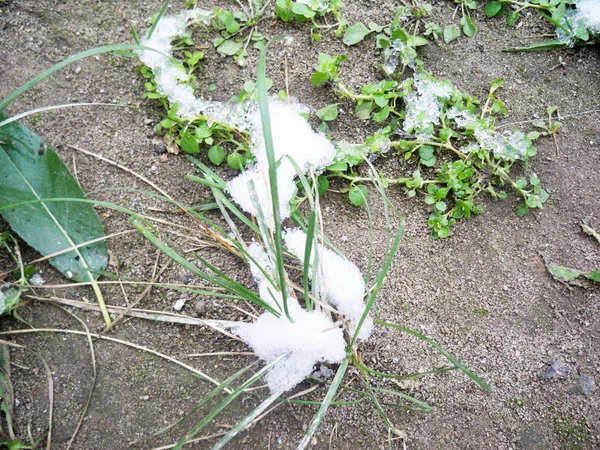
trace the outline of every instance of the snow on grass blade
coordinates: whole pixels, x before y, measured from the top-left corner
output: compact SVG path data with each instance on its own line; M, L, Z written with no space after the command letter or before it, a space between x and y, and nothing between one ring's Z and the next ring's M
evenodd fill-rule
M288 297L288 292L284 262L284 255L279 197L277 179L277 164L275 157L269 112L269 106L268 93L266 81L266 56L269 45L268 43L260 54L258 69L258 73L257 84L260 114L267 158L273 220L274 222L274 242L278 283L282 296L282 301L285 314L290 321L294 321L290 316L287 303Z
M297 448L297 450L304 450L309 443L312 437L318 428L326 413L342 381L348 367L349 361L349 355L342 362L328 390L324 400L300 443Z
M466 374L482 388L489 392L493 391L492 387L488 385L485 381L475 374L442 347L438 343L424 335L418 332L403 326L383 321L375 321L375 324L397 329L411 334L428 343L438 350L442 355L452 362L455 366Z
M182 437L174 448L176 450L180 449L199 432L215 417L226 407L249 387L259 380L264 375L270 371L276 364L289 355L289 352L281 355L264 367L236 389L210 413L189 432L183 438ZM282 393L278 393L279 396Z

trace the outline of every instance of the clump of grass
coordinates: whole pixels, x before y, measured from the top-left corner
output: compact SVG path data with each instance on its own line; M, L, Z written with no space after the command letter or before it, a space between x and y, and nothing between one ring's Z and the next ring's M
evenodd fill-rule
M378 372L364 364L360 355L358 338L375 305L376 300L401 239L404 221L393 234L389 215L401 216L386 197L383 184L374 169L370 168L370 176L384 201L388 235L382 266L371 278L362 312L356 324L350 324L322 294L323 290L315 288L321 268L316 261L322 257L327 240L320 225L319 188L314 173L308 176L295 164L297 175L309 201L308 220L296 210L293 218L307 233L301 270L303 281L298 286L293 281L286 263L289 252L285 249L278 176L278 168L283 162L283 158L277 159L273 141L267 89L265 48L261 53L258 75L258 104L261 121L266 163L264 179L256 181L267 183L268 201L265 211L260 205L257 188L251 182L248 186L253 203L254 216L250 217L234 204L228 196L228 184L207 166L194 158L187 156L200 170L202 177L188 177L210 187L213 197L229 229L222 228L207 216L187 209L222 246L257 269L258 278L269 286L260 296L228 275L225 268L216 267L197 254L197 261L210 275L174 251L144 220L134 219L132 223L143 235L175 261L203 279L224 289L234 298L246 300L266 310L256 324L289 324L286 329L290 328L306 314L316 313L329 315L331 328L341 328L344 332L343 354L335 362L339 365L315 416L298 448L306 447L327 412L339 390L355 393L359 397L354 403L370 402L383 418L390 431L398 436L403 435L392 423L386 410L390 408L405 408L429 411L430 405L396 390L376 387L369 382L370 377L401 378L406 376ZM264 357L266 364L259 376L249 378L236 388L237 376L226 383L232 390L221 404L194 426L177 444L177 449L189 441L238 396L265 374L268 378L297 355L293 350ZM409 333L429 343L452 363L448 368L426 372L439 373L447 370L460 369L486 390L492 390L489 386L435 342L420 333L397 324L376 320L376 325ZM271 385L273 393L214 446L219 449L274 403L280 401L284 390L275 388ZM350 364L358 368L361 381L359 389L348 384L345 375ZM267 264L250 249L248 234L265 250ZM383 400L388 397L400 399L401 403L390 403ZM267 328L262 329L257 326L256 332L269 335ZM279 335L278 340L286 342L288 335ZM223 389L219 389L208 396L219 395ZM374 250L371 243L370 260Z

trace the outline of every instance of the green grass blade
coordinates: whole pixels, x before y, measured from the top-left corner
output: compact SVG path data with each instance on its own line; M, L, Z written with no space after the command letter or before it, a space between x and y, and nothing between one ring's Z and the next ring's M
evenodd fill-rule
M303 281L304 295L307 311L313 311L313 305L309 295L309 273L311 265L311 255L314 241L314 237L316 222L316 211L312 209L309 219L304 257L303 272ZM315 284L317 279L313 278Z
M362 370L371 374L379 376L386 378L397 379L407 379L414 378L422 376L434 374L438 374L457 369L455 366L438 369L427 371L414 373L406 375L400 375L387 373L378 371L367 366L363 364L353 357L352 360L355 365Z
M275 360L268 364L250 378L235 390L220 404L189 432L182 438L180 440L174 448L176 450L180 449L201 430L205 426L244 391L246 389L256 382L274 366L290 353L285 353L276 358Z
M194 181L212 188L221 189L221 187L219 184L209 180L192 175L186 175L185 178L189 180Z
M393 395L409 401L419 406L421 410L426 411L431 411L433 408L428 404L420 400L408 395L398 391L391 390L380 388L374 387L370 387L371 390L379 392L390 395Z
M136 44L113 44L99 47L78 53L60 62L32 79L8 95L0 104L0 112L12 103L23 94L62 68L82 59L99 54L112 52L120 50L144 50L157 51L154 49L149 47Z
M376 396L371 393L370 392L369 396L373 404L380 415L384 420L389 430L398 436L403 436L403 433L394 426L383 409L381 405Z
M282 235L281 216L279 206L279 197L277 181L277 166L275 158L270 119L267 87L266 78L266 55L269 44L267 44L260 53L257 84L260 112L268 164L269 181L270 187L274 225L274 244L276 256L275 262L278 279L278 284L282 294L282 299L285 315L291 322L292 320L289 314L287 302L288 296L288 292L284 262L284 255Z
M158 24L166 12L167 9L170 3L170 0L166 0L162 8L153 23L151 27L147 36L148 41L149 40L154 32Z
M258 360L243 368L225 380L208 394L189 412L183 417L177 421L165 427L149 436L146 440L157 436L180 424L188 419L202 407L220 393L225 390L238 378L251 368L258 364Z
M235 292L239 295L271 312L279 317L279 312L275 311L272 307L263 301L257 294L250 290L240 283L237 282L215 266L211 264L206 260L196 254L196 258L211 271L217 275L219 282L223 284L229 291Z
M306 448L324 417L340 385L348 367L350 357L348 355L341 364L331 384L323 402L300 443L297 448L297 450L302 450Z
M439 351L444 356L449 360L459 369L465 373L479 385L488 392L492 392L494 390L488 384L470 370L442 347L438 343L424 335L418 332L403 326L383 321L375 321L376 324L397 329L413 335L423 340L431 345Z
M366 305L365 310L360 320L350 344L350 349L355 344L357 337L364 322L374 304L376 298L390 267L404 231L405 222L403 218L398 230L387 257L377 277L374 285L369 295L369 298Z
M136 29L135 26L132 26L131 28L131 32L134 40L139 46L141 43L141 42L139 34Z
M237 424L220 440L212 447L212 450L220 450L225 445L232 439L257 417L268 407L278 399L278 393L275 393L268 398L256 408L241 421Z
M291 217L292 221L299 227L304 231L307 232L307 226L308 221L299 211L293 211ZM342 258L347 259L347 256L336 246L329 239L326 235L322 235L323 237L323 242L332 250Z
M156 247L178 264L199 278L223 288L231 292L236 293L246 299L255 303L279 317L278 312L252 292L238 283L229 280L219 276L215 277L208 275L203 271L180 255L159 238L153 234L147 226L140 220L136 218L131 220L133 226ZM207 264L207 267L214 272L215 268L204 260L200 259L203 264Z

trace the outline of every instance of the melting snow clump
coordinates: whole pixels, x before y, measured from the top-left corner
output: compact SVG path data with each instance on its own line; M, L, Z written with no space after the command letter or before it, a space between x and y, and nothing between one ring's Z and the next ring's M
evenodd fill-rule
M568 10L563 20L561 25L567 28L571 28L573 33L577 33L577 29L584 28L593 33L600 33L600 0L576 0L575 5L575 9ZM557 28L556 31L559 40L570 46L574 45L574 39L561 28Z
M270 116L275 160L280 162L277 171L278 194L282 220L290 216L289 204L296 192L296 186L294 180L297 175L296 171L289 158L292 158L304 173L312 167L314 171L319 171L334 161L336 150L329 140L313 131L307 121L299 114L301 110L299 106L287 104L279 100L274 99L269 102ZM268 181L268 167L266 149L264 141L262 124L259 110L255 107L249 116L252 152L257 160L256 164L228 183L228 189L233 199L246 212L256 216L257 212L251 196L251 190L248 184L252 181L258 198L261 209L269 219L267 223L272 225L272 221L270 189Z
M406 111L406 118L403 124L404 131L408 133L415 133L419 139L425 140L434 133L433 126L439 124L442 104L439 99L448 101L453 92L453 87L448 81L434 81L426 78L425 74L416 74L413 79L413 85L415 92L410 93L405 97Z
M45 284L45 280L43 278L39 273L35 273L31 278L29 281L31 285L36 286L41 286Z
M316 310L310 312L302 308L294 297L289 296L287 304L291 322L283 313L282 296L271 280L275 279L274 255L270 256L260 244L254 243L248 246L248 253L256 262L248 261L254 279L258 285L260 298L282 313L279 318L267 311L253 323L241 323L231 330L241 337L263 361L270 362L283 354L290 353L264 376L272 393L282 393L292 388L311 374L317 362L340 363L346 356L346 343L342 328L335 325L329 314ZM142 44L153 49L139 52L140 60L153 71L159 92L167 96L171 104L179 104L178 115L182 117L207 116L216 121L229 123L251 134L251 150L257 162L228 183L227 188L232 198L244 211L255 216L262 214L270 227L274 227L268 170L268 162L259 107L253 102L238 105L209 101L195 97L193 88L186 83L189 79L183 67L173 60L171 42L175 37L186 35L186 25L193 20L208 23L212 15L209 11L196 9L182 12L174 17L162 17L150 39L143 40ZM297 173L289 158L293 159L300 171L317 173L335 160L336 150L329 140L314 131L300 113L303 107L272 99L269 103L274 152L277 163L277 182L282 221L290 215L290 203L296 191L295 180ZM328 249L318 246L319 257L315 273L318 294L333 305L349 320L351 332L356 329L364 310L365 283L359 270L355 265ZM439 121L440 104L437 98L450 95L447 87L425 80L414 79L419 95L420 111L414 111L415 117L423 109L430 109L431 122ZM306 235L300 229L285 232L286 245L291 252L303 257ZM374 324L369 316L358 334L360 339L368 338ZM178 300L173 308L180 310L186 300Z
M340 328L334 327L328 317L322 313L317 311L309 312L303 309L295 302L291 301L288 306L295 322L291 322L283 315L279 318L269 313L262 314L254 323L241 325L233 330L237 335L250 345L259 358L268 362L287 352L292 353L276 365L268 373L265 378L272 393L284 392L292 388L311 374L315 363L320 362L340 363L346 355L343 332Z
M319 244L318 249L319 266L317 272L317 280L311 280L317 285L320 295L330 302L341 313L350 321L350 332L355 331L365 309L364 299L365 291L365 285L361 273L356 265L332 251ZM286 247L304 263L304 253L307 235L300 229L287 230L284 236ZM364 340L368 338L373 328L372 318L367 317L359 333L359 339ZM315 257L313 252L311 268L314 262Z

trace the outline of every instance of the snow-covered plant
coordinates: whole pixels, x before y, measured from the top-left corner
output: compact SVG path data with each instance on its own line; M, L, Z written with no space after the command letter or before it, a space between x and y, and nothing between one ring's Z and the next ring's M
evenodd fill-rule
M489 17L499 17L505 15L508 25L515 25L519 19L521 10L530 9L536 11L556 27L556 39L523 47L509 49L513 51L534 51L573 47L600 43L600 2L596 0L531 0L522 2L514 0L489 0L484 8L485 14Z
M349 191L370 179L359 175L351 166L371 157L373 152L386 157L394 154L402 157L407 163L408 172L404 177L382 179L385 186L402 185L409 197L422 193L425 202L432 207L429 222L433 238L448 238L452 226L459 220L483 212L482 206L476 202L480 193L487 192L495 198L506 198L505 186L515 190L524 200L517 213L523 215L533 208L541 208L548 197L536 175L513 177L509 171L519 162L523 162L525 170L529 169L529 161L537 152L532 142L542 134L536 131L525 133L519 130L503 131L496 126L496 116L507 113L504 104L495 94L505 81L501 79L493 81L488 96L482 108L476 98L462 92L447 80L438 80L418 64L414 66L414 75L401 81L385 80L363 86L358 94L345 86L339 75L339 66L346 58L320 54L317 75L332 82L340 96L352 99L356 104L353 115L362 120L372 119L383 127L365 142L363 156L357 160L357 152L341 153L335 166L329 166L329 176L347 179L351 183Z
M318 174L337 160L341 152L325 136L315 133L300 113L303 107L268 98L266 72L266 47L261 53L257 84L258 103L251 101L226 104L198 99L189 85L180 82L186 70L172 60L171 40L185 33L185 24L203 12L188 11L176 16L163 18L151 38L144 40L143 44L162 53L141 51L140 58L153 72L158 90L175 108L177 117L183 121L201 115L232 126L247 133L254 163L233 180L225 181L200 161L188 155L188 159L200 169L201 175L187 177L209 187L227 228L223 228L208 216L180 205L200 223L203 234L246 262L253 277L255 286L244 286L227 273L225 268L216 267L198 255L195 265L176 252L147 224L138 218L133 220L135 227L155 245L187 270L204 280L226 291L217 295L236 301L245 300L265 310L254 322L230 322L224 332L241 337L265 364L262 369L238 385L238 381L248 368L243 369L226 380L201 401L202 406L217 395L227 394L219 405L178 442L176 448L183 446L237 397L249 394L246 390L264 376L271 394L212 448L221 448L270 406L312 374L317 364L327 364L318 372L335 374L316 415L298 448L306 447L339 389L351 395L360 394L353 403L371 402L394 433L401 435L389 419L385 408L394 407L428 410L428 405L401 392L373 386L369 381L370 376L401 378L406 376L377 372L364 364L358 350L360 343L368 339L374 326L394 328L414 335L428 342L452 362L449 367L428 372L437 373L458 368L487 390L489 386L438 345L419 333L401 326L377 320L372 310L402 236L403 220L393 234L391 222L386 225L390 231L381 268L372 272L370 263L365 278L359 268L337 251L327 239L321 225ZM303 217L292 205L299 182L308 201L308 217ZM375 170L370 168L371 178L384 201L388 222L390 213L401 216L389 202ZM350 365L355 365L360 383L356 386L349 386L344 374ZM409 405L382 402L382 396L408 401ZM301 273L301 284L293 274L294 270ZM290 216L296 225L289 225Z

